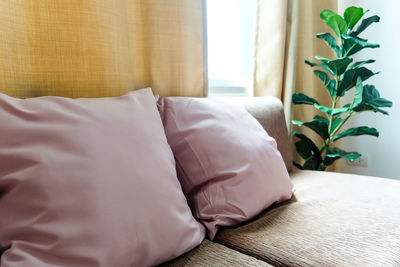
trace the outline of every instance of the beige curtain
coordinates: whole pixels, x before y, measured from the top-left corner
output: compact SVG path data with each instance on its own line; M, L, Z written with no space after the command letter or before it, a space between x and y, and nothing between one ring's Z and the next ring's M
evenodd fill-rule
M254 92L255 96L273 95L281 99L284 105L288 126L291 132L290 120L294 119L302 121L311 120L318 112L311 106L300 105L292 106L291 97L294 92L301 92L319 100L321 104L328 105L329 97L321 82L315 77L311 68L303 62L307 59L312 59L317 55L330 58L333 54L323 41L314 37L318 33L328 31L328 27L319 19L319 13L324 9L330 9L337 12L337 0L258 0L258 11L257 18L255 60L254 79ZM302 131L316 141L322 141L314 132L303 127Z
M297 56L298 62L296 66L296 81L295 88L296 92L304 93L318 100L321 104L330 106L329 101L329 95L319 79L313 74L313 69L303 62L307 59L312 60L314 56L321 56L329 58L335 57L334 55L329 47L321 40L315 37L317 33L325 32L329 31L329 27L320 19L319 14L323 9L330 9L337 12L337 0L300 0L299 9L299 22L298 47L298 51ZM297 120L310 120L316 115L316 110L311 106L298 105L294 107L293 118Z
M330 48L321 40L314 36L318 33L329 31L329 27L320 19L319 14L323 9L329 9L337 12L338 7L337 0L300 0L299 11L299 24L298 47L298 52L297 56L298 62L296 66L296 83L295 88L296 92L304 93L318 100L322 105L331 106L329 95L319 79L313 73L313 69L304 63L304 59L312 59L316 55L328 58L335 57ZM305 121L310 120L319 113L313 106L297 105L293 109L292 117L296 120ZM311 138L318 146L322 146L322 140L318 135L308 128L301 127L301 131ZM338 161L326 170L337 171L340 161ZM295 153L294 159L299 162L301 158Z
M152 87L154 92L162 95L203 96L205 82L203 55L203 28L202 24L203 12L202 0L182 1L178 0L43 0L5 0L0 2L0 91L16 97L26 97L42 95L56 95L74 97L92 97L120 95L131 90L146 87Z
M284 104L285 110L285 114L287 114L287 122L288 124L291 112L291 105L290 103L291 95L294 91L295 83L298 26L299 16L298 10L300 4L295 0L258 0L257 6L256 29L255 55L254 76L254 95L257 96L271 95L281 99Z

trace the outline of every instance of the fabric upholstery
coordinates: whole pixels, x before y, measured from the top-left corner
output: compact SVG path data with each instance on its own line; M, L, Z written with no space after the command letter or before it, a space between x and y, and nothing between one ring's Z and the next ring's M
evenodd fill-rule
M400 182L395 180L338 173L310 171L295 171L291 176L296 187L296 191L291 201L274 207L252 221L240 227L228 229L222 229L216 237L216 241L229 247L267 262L275 266L400 266Z
M269 96L264 97L255 97L251 98L245 97L240 97L222 98L222 100L232 104L243 105L250 114L260 123L270 136L276 140L278 149L282 156L288 171L290 172L292 168L292 156L288 130L285 121L285 116L282 103L279 99Z
M198 247L176 259L170 262L160 265L160 267L228 267L257 267L272 266L267 263L250 256L244 254L234 250L228 248L224 246L210 241L205 239L202 244Z
M284 201L291 198L293 187L281 156L277 149L275 140L269 136L258 122L242 107L232 105L212 99L173 97L166 97L161 100L160 110L167 138L176 159L178 176L184 192L195 215L207 227L209 238L213 238L219 226L225 226L234 225L253 217L273 203Z
M204 96L203 11L202 0L183 1L179 0L68 0L63 1L45 0L36 1L28 0L0 0L0 84L1 92L13 96L23 98L46 95L54 95L68 97L90 97L119 96L132 90L151 86L155 92L161 95Z
M0 248L6 249L1 258L1 267L94 266L98 267L150 266L172 259L200 244L205 235L204 227L194 220L176 175L175 164L172 152L168 144L152 92L148 87L117 98L77 99L54 97L42 97L21 100L0 93Z

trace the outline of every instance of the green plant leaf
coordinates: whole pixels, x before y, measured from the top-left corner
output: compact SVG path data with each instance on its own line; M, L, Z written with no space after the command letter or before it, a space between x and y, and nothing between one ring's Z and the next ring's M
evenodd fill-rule
M342 51L344 56L350 56L356 53L365 48L378 48L380 44L375 44L366 42L358 39L355 37L350 36L345 34L342 35L343 45L343 51Z
M350 105L348 104L344 106L341 108L334 108L334 109L317 104L314 104L315 107L319 110L329 115L333 115L334 116L339 115L346 112L350 111Z
M320 17L325 23L327 19L327 18L333 15L336 15L336 13L330 10L326 9L324 11L323 9L320 13Z
M341 97L349 90L355 86L356 86L357 82L357 78L360 77L362 81L364 81L378 73L374 73L370 70L364 67L360 67L362 68L356 68L347 70L344 74L343 78L339 84L338 88L337 95Z
M298 162L293 161L293 165L299 169L301 170L304 168L300 165L302 164L296 163Z
M330 10L324 9L326 10L322 10L320 14L320 18L330 27L331 27L336 34L336 35L340 37L342 33L343 34L347 32L347 24L346 22L341 16Z
M339 117L338 117L334 119L332 123L331 132L331 133L336 130L337 127L342 123L343 119Z
M357 112L370 111L379 112L383 114L388 115L387 111L380 109L387 107L392 107L392 102L386 99L380 97L378 90L372 85L362 85L361 78L357 78L357 83L356 92L354 98L353 110Z
M320 16L325 23L335 32L338 37L342 36L341 35L346 33L348 29L346 21L339 15L334 13L333 14L326 16Z
M372 59L354 62L351 56L366 48L378 48L379 44L368 43L367 39L363 39L358 35L372 24L379 21L379 16L374 16L361 20L367 11L362 8L353 6L346 9L343 17L330 10L323 10L320 14L321 19L334 31L337 36L329 33L323 33L317 34L317 38L322 39L333 51L337 58L332 59L316 56L316 62L307 60L304 62L312 67L320 67L321 69L314 70L314 74L319 78L328 91L335 103L339 98L344 96L348 90L357 87L352 104L347 104L341 107L333 108L320 105L317 100L301 93L294 94L292 100L294 104L305 104L312 105L318 110L327 114L330 120L323 116L316 116L309 122L291 121L298 126L304 126L314 131L324 140L338 141L343 137L364 135L379 136L379 132L374 128L363 126L348 129L337 134L343 124L352 113L370 110L387 114L383 108L392 106L392 102L381 97L375 87L371 85L365 85L361 83L376 74L364 66L376 61ZM325 143L321 150L327 153L322 160L321 152L311 139L297 131L292 134L300 139L295 143L296 150L304 160L304 164L294 163L299 169L323 170L338 159L343 158L349 160L354 160L362 155L356 152L348 152L338 148L330 146L331 142ZM348 113L345 120L339 116L344 113ZM328 129L331 122L330 133ZM359 26L354 30L360 21ZM337 135L332 138L333 134Z
M347 152L343 150L336 147L329 147L327 151L327 152L326 156L331 158L335 157L344 158L348 160L352 161L360 157L361 155L360 153L356 152Z
M353 161L358 158L361 157L361 154L357 152L347 152L341 149L334 147L329 147L327 151L327 153L324 159L324 163L326 166L330 165L335 161L338 159L343 158L348 160Z
M349 29L352 30L353 28L361 18L368 10L364 13L363 10L363 8L355 7L356 6L351 6L346 9L344 13L344 18L347 24Z
M302 167L303 170L324 170L324 169L321 165L322 161L319 160L318 157L313 156L306 160L303 166Z
M334 76L339 75L341 75L346 69L348 65L352 62L352 58L346 57L335 59L328 59L323 57L317 56L315 56L316 59L321 61L321 63L317 63L312 61L306 60L304 62L312 67L319 66L325 70L330 74Z
M330 70L330 67L326 64L322 62L323 63L316 63L312 61L306 60L305 59L305 63L312 67L319 66L325 70L332 75L336 75L335 74L331 68Z
M300 140L304 142L300 145L298 145L301 149L304 149L303 145L307 145L312 153L312 155L308 158L306 160L302 168L304 169L308 169L315 170L319 169L322 162L322 158L320 152L318 148L314 143L313 141L303 134L297 131L293 131L293 135L300 139ZM300 153L304 156L306 156L308 152L303 150Z
M379 136L379 132L374 128L370 128L365 126L359 126L361 127L351 128L337 135L333 138L333 141L339 140L339 139L350 136L369 135L378 137Z
M330 73L333 73L334 76L343 74L348 66L353 60L353 59L348 57L344 57L336 59L333 59L331 60L323 57L317 56L314 57L318 60L319 60L325 64L331 71Z
M316 115L312 121L304 122L302 122L294 120L291 122L295 125L300 126L304 126L309 128L318 134L324 140L328 138L329 138L328 127L329 122L328 119L325 118L317 115L317 117Z
M341 57L341 50L339 46L338 46L335 38L329 33L320 33L316 35L316 37L325 41L332 50L333 50L337 57Z
M304 159L306 160L312 157L312 152L308 144L304 140L300 140L295 143L296 150L299 155Z
M366 64L374 63L376 61L374 60L371 59L363 61L358 61L353 64L349 67L349 69L353 69L361 67Z
M326 157L326 155L323 161L324 165L327 166L331 165L338 159L340 159L340 157Z
M305 63L312 67L317 66L319 66L319 64L309 60L305 60Z
M332 96L336 96L335 88L336 82L334 79L330 79L329 75L325 72L318 70L314 70L314 74L319 78L327 89L330 95Z
M293 104L306 104L311 105L318 104L320 103L316 100L302 93L294 93L292 97L292 100Z
M378 22L380 21L380 17L376 15L375 15L373 16L372 16L362 20L361 24L358 26L357 30L351 33L351 36L355 37L357 36L373 23Z

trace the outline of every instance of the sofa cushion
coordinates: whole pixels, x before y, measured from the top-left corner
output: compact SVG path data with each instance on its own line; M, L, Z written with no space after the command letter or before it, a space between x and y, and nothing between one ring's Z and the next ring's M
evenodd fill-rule
M252 218L272 204L290 199L293 187L281 155L277 149L275 140L269 136L256 119L251 116L242 106L236 106L215 100L209 99L174 97L167 97L162 99L160 108L167 138L176 158L178 175L183 189L196 217L207 227L209 237L212 239L220 226L231 226Z
M207 267L205 266L214 267L224 267L228 266L233 267L241 267L245 266L252 267L261 267L272 266L267 263L247 255L231 249L225 246L210 241L206 239L200 246L172 261L161 265L160 267Z
M252 221L236 228L224 229L216 236L216 241L229 247L263 260L271 264L279 266L400 266L400 181L363 176L327 172L307 171L295 171L291 176L296 187L296 191L291 201L274 207Z
M150 266L172 259L200 244L206 234L203 226L194 220L177 178L173 154L167 142L154 97L150 89L142 89L117 98L77 99L54 97L43 97L27 99L15 99L0 93L0 250L6 250L1 257L1 267L16 266L44 267L49 266L119 266Z

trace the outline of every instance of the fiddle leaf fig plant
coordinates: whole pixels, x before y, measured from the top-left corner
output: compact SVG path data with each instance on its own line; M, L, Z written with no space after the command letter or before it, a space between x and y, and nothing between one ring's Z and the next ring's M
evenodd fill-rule
M304 122L293 120L293 124L302 127L306 127L317 133L323 142L320 148L308 137L299 131L294 131L292 136L296 137L295 147L297 152L303 160L302 164L294 162L295 166L301 169L318 170L324 170L338 159L354 160L362 156L357 152L348 152L338 147L335 142L343 138L352 136L367 135L378 137L379 133L377 129L371 127L363 126L342 130L343 125L354 115L360 112L371 111L389 115L384 109L392 106L392 102L381 97L375 86L364 84L366 80L377 74L365 66L376 61L371 59L354 62L354 55L364 49L371 48L378 48L379 44L370 43L359 35L372 24L380 21L377 15L361 19L369 10L352 6L345 10L343 17L330 10L323 10L320 14L320 18L333 30L335 37L330 33L320 33L315 36L324 41L334 52L335 58L331 59L315 56L315 61L306 60L305 63L315 69L314 73L325 87L331 103L329 107L321 105L318 101L302 93L294 93L292 99L293 104L309 105L320 111L320 115L315 116L311 121ZM342 106L338 106L341 98L348 93L353 93L352 101Z

